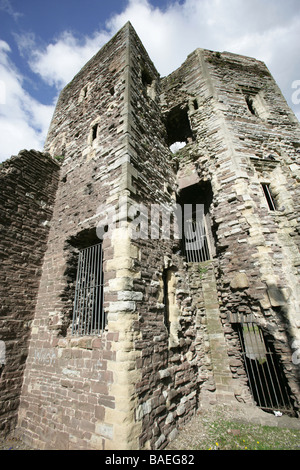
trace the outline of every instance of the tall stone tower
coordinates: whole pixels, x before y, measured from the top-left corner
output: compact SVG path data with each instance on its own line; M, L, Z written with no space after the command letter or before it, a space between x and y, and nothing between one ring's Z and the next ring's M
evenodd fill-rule
M38 448L63 449L162 449L176 434L176 429L190 418L199 405L213 406L214 402L243 403L267 410L280 409L297 417L299 406L299 367L293 356L300 340L299 240L299 167L300 127L265 65L251 58L199 49L190 54L182 66L166 78L160 77L131 25L127 23L120 32L89 61L60 95L44 149L62 163L36 302L20 404L18 427L29 442ZM265 381L259 390L262 376Z

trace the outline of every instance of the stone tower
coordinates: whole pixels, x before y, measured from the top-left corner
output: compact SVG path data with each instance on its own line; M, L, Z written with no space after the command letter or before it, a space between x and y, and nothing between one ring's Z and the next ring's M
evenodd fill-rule
M61 449L162 449L176 434L176 429L191 417L199 405L213 406L215 402L242 403L268 410L276 408L297 416L299 405L299 367L293 355L300 341L299 170L300 126L265 65L251 58L199 49L190 54L182 66L166 78L160 77L131 24L127 23L82 69L60 95L45 144L45 152L62 163L36 299L18 417L18 428L30 443L38 448ZM269 374L260 391L255 390L266 370Z

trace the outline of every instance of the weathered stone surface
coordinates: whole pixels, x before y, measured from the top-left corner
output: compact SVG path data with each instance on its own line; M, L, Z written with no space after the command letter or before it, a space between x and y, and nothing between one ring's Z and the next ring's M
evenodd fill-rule
M244 273L240 273L236 274L230 284L230 285L232 288L233 289L244 289L248 287L249 287L249 283L247 275Z
M0 255L1 259L0 282L0 294L1 298L0 315L0 340L5 348L5 363L0 361L0 433L7 434L14 428L16 423L24 369L29 346L30 326L34 316L34 310L41 273L43 255L46 249L48 233L59 176L59 164L49 156L40 152L23 150L19 154L2 163L0 169L0 226L1 230Z
M41 251L36 252L37 237L30 228L32 213L27 202L35 200L36 190L26 189L17 209L9 184L5 216L16 209L21 217L9 222L16 239L28 233L25 246L18 251L10 239L9 247L12 267L16 259L20 266L25 251L35 272L20 271L16 284L30 280L30 323L26 324L31 335L20 404L10 402L14 418L19 413L18 427L31 445L52 449L163 449L181 426L192 416L199 403L207 404L236 400L252 404L236 324L255 322L271 338L292 391L294 404L299 408L299 384L296 365L291 362L289 340L299 338L299 165L300 127L263 62L247 57L198 49L190 54L182 65L165 79L160 76L129 22L74 78L60 95L45 146L52 156L63 157L53 213L41 218L39 228L49 239ZM101 335L77 338L70 334L78 248L97 242L95 228L103 237L104 307L108 322ZM171 209L175 202L183 206L192 202L202 207L208 251L204 262L187 262L175 229L169 228L166 219L153 218L153 205ZM4 333L14 331L21 338L20 323L5 315L0 318ZM19 300L17 320L29 298L8 280L6 286ZM261 184L267 184L276 202L276 210L270 208ZM176 153L172 153L169 146L179 141L187 144ZM43 265L37 296L36 270ZM8 348L7 363L12 359L15 368L13 353Z

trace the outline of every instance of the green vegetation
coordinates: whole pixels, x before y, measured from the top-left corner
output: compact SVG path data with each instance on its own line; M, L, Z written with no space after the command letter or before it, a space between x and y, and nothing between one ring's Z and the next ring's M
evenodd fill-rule
M200 277L201 280L205 273L206 274L208 270L208 268L204 266L203 265L201 262L198 266L198 270Z
M64 155L56 155L58 156L54 156L54 159L59 162L62 162L64 159Z
M220 419L206 424L206 439L196 445L195 450L283 450L300 450L300 430L250 424L244 424L237 422Z

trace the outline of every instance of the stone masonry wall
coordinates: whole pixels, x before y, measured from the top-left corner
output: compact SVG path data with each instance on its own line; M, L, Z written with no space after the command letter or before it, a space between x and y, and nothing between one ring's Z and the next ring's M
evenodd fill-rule
M190 418L199 404L207 405L218 400L252 403L233 323L243 318L253 318L272 338L284 366L296 407L299 400L298 372L291 362L290 340L299 337L299 228L298 224L299 178L298 168L299 126L263 63L250 58L198 49L191 54L180 68L164 79L160 77L131 25L127 25L87 64L61 93L44 148L62 161L60 178L37 300L20 406L18 428L32 446L47 449L163 449L176 434L177 428ZM72 336L70 330L77 256L80 245L96 241L95 229L98 224L107 229L103 239L104 305L108 324L101 336ZM171 210L183 192L194 186L213 193L201 195L209 203L207 221L210 225L211 260L206 263L187 263L180 252L180 241L163 234L164 224L153 225L151 206ZM270 213L260 183L268 183L279 205ZM173 154L168 146L177 141L186 141L185 147ZM117 209L112 220L107 220L106 208Z
M0 318L0 338L3 354L0 366L0 435L5 435L14 429L16 423L24 370L28 351L29 341L40 277L43 258L46 247L50 224L58 181L59 167L58 163L47 155L39 152L22 150L18 156L14 156L2 163L0 169L0 216L1 238L0 255L1 259L0 282L1 299Z
M222 294L223 303L222 314L227 307L227 320L235 312L249 315L254 314L256 321L273 340L289 381L290 387L296 398L296 407L299 399L299 371L291 360L291 345L294 339L299 338L299 314L300 310L299 271L298 207L299 193L299 124L289 109L276 84L263 63L249 59L236 57L227 53L209 61L209 67L213 76L218 98L223 107L226 125L230 133L236 137L232 140L235 162L240 166L241 178L235 182L236 200L233 195L230 203L231 223L222 231L220 223L218 234L230 248L234 258L227 253L227 260L231 257L231 263L227 264L224 257L220 264L222 275L229 275L231 293ZM277 205L276 211L270 211L261 188L261 183L269 183L271 191ZM246 96L251 96L255 107L255 113L247 107ZM246 274L247 278L239 284L243 271L247 267ZM247 246L247 251L238 247ZM224 77L230 77L230 84ZM230 178L228 173L227 184Z
M118 201L120 189L127 186L127 109L127 28L125 28L88 63L62 92L55 111L45 147L54 155L64 156L60 180L40 286L32 332L30 349L22 394L18 425L28 442L37 447L44 448L73 449L123 447L127 435L118 430L123 419L122 410L117 409L115 387L121 387L122 377L116 378L116 369L121 362L116 360L118 353L116 349L122 340L120 328L116 327L114 308L118 303L118 292L112 286L116 277L116 270L121 267L124 254L117 255L113 237L104 238L103 244L105 293L104 298L105 310L108 316L108 324L102 336L73 337L70 332L76 265L70 265L73 255L78 254L78 240L87 244L90 237L95 243L95 231L98 221L105 216L101 206ZM126 383L122 389L123 397L126 392ZM112 262L116 256L118 266ZM118 245L121 251L125 248Z
M299 336L299 289L298 214L299 168L299 124L289 109L265 65L253 59L226 53L215 53L199 49L190 55L180 68L164 80L164 97L168 98L164 106L166 113L172 107L185 104L194 136L174 157L180 166L178 176L183 183L210 180L213 192L213 202L211 206L211 217L216 246L217 265L216 272L220 305L220 313L226 337L230 337L231 324L247 315L259 324L273 337L293 393L299 398L299 386L298 369L292 364L290 344ZM261 182L268 183L278 203L277 210L272 213L268 208L261 186ZM242 400L248 400L249 391L241 385ZM254 115L254 106L250 109L246 99L250 96L257 108ZM197 110L191 106L197 99ZM232 356L232 341L228 347ZM234 371L237 362L232 361Z
M203 341L202 333L196 327L196 297L192 300L184 260L174 254L178 249L178 244L174 243L174 225L172 220L170 236L164 237L163 231L166 227L161 219L156 226L151 210L155 204L158 211L171 210L176 200L177 183L176 178L176 164L172 162L172 155L167 142L168 137L160 105L161 94L160 79L152 63L140 42L133 33L131 52L131 112L130 147L131 163L134 169L133 187L130 192L130 201L147 220L147 226L143 225L141 216L137 230L145 229L131 242L138 249L138 256L135 260L135 276L133 280L132 293L138 299L136 306L138 317L134 327L138 336L132 347L139 353L135 367L140 373L140 379L136 382L134 391L137 396L135 415L136 421L142 423L139 438L139 448L162 449L176 434L176 429L192 416L197 405L198 383L198 357L194 342L197 336L199 351ZM170 297L168 312L166 312L166 294ZM202 383L206 380L203 364L202 369ZM154 236L150 229L158 230ZM202 360L204 355L198 353Z

